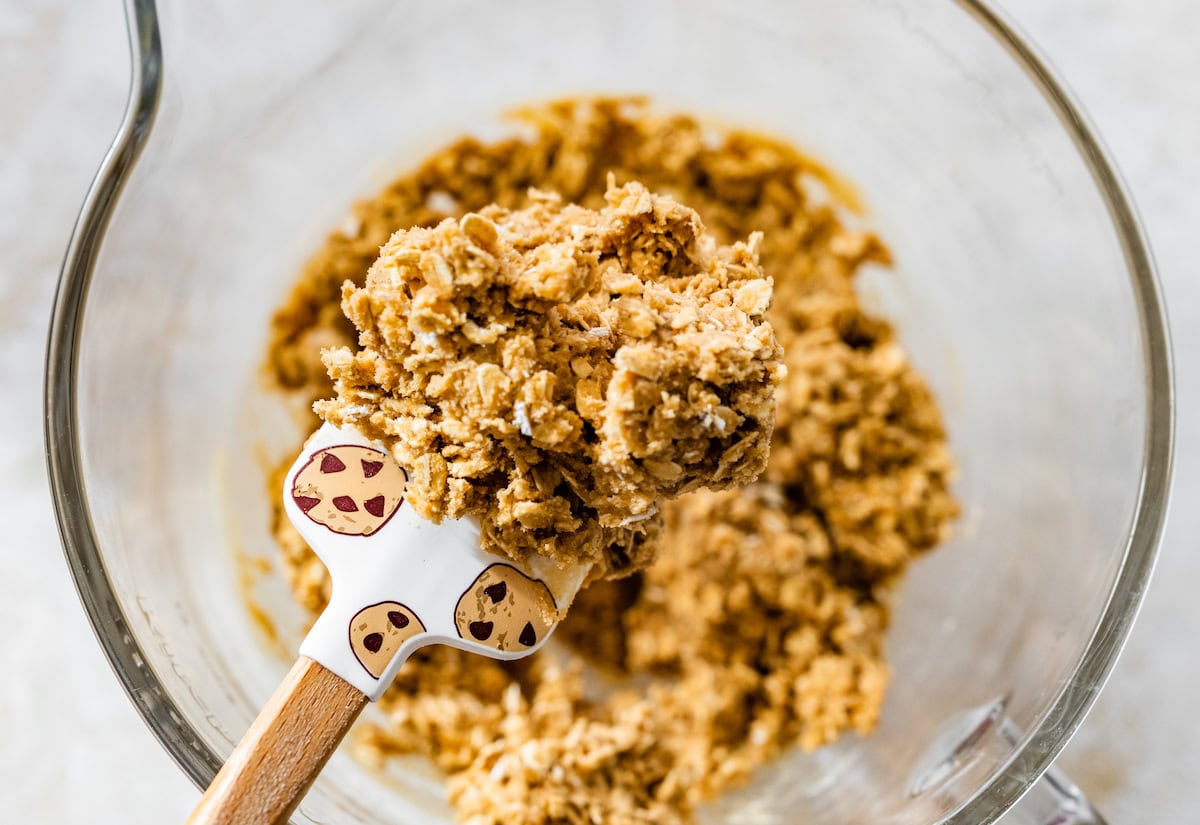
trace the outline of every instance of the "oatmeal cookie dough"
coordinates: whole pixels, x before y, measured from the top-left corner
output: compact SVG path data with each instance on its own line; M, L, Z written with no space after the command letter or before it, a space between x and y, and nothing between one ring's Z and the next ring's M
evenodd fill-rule
M384 246L361 287L346 283L341 306L358 330L359 350L331 349L324 358L338 395L315 406L320 417L385 443L410 474L406 501L428 520L479 516L484 549L518 559L534 552L567 563L592 563L592 577L626 574L646 563L662 500L700 488L723 489L752 482L766 466L782 352L764 316L772 294L755 252L762 236L724 246L715 242L694 211L635 182L610 189L600 210L565 204L554 194L531 193L531 205L516 211L494 206L425 228L400 229Z
M767 470L755 485L735 490L691 493L667 503L653 565L624 579L595 582L581 592L554 637L567 651L542 651L518 663L501 663L442 647L425 648L407 663L381 702L388 719L357 726L357 756L379 764L396 755L424 754L446 774L449 794L461 820L476 825L606 822L615 825L676 825L693 821L695 806L747 780L755 770L790 747L815 748L874 728L889 677L884 647L892 589L912 561L945 539L958 508L948 488L953 466L938 405L884 320L862 309L854 290L855 277L866 267L888 264L888 251L875 236L852 227L853 216L823 193L845 192L835 177L781 141L742 131L710 129L685 114L658 114L638 100L570 100L522 111L532 135L494 142L463 138L436 153L355 209L310 260L274 321L269 356L273 380L302 410L333 391L320 359L321 347L351 345L355 333L339 307L341 283L361 284L380 247L399 227L428 226L497 203L513 210L527 206L530 186L594 209L603 208L609 172L620 182L636 180L695 209L720 243L730 244L761 230L760 264L775 286L768 314L787 362ZM289 582L298 601L315 614L328 600L328 576L284 517L274 521ZM609 670L616 689L598 693L583 663ZM277 498L282 473L268 494Z

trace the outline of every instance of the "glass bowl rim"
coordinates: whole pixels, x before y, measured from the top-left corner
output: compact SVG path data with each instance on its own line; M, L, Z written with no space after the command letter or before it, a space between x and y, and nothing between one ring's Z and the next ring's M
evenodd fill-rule
M954 0L1007 50L1049 103L1083 159L1106 206L1121 245L1137 305L1146 382L1146 427L1135 512L1118 574L1084 655L1036 728L1028 732L1006 763L968 800L942 822L946 825L976 825L994 821L1036 782L1081 723L1114 665L1139 609L1153 569L1167 509L1172 467L1175 414L1173 372L1165 307L1148 241L1130 196L1096 131L1070 92L1049 68L1046 60L1008 17L990 6L988 0ZM223 760L198 736L163 687L129 628L103 560L90 512L80 459L77 391L79 345L90 280L107 225L122 188L150 136L162 86L162 56L155 0L124 0L131 55L131 82L123 120L84 200L62 264L50 322L44 382L45 444L50 485L61 541L78 594L99 643L132 703L168 753L199 788L207 787Z

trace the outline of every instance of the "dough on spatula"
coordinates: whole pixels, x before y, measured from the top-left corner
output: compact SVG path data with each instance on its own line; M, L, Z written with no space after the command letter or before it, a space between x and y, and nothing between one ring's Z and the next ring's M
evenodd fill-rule
M333 349L324 356L338 396L315 405L320 416L337 425L351 425L386 444L410 474L407 501L429 520L474 515L481 520L483 549L518 559L537 553L567 563L593 564L596 575L622 574L643 565L660 523L659 502L699 488L722 489L749 483L764 469L773 426L776 389L783 373L780 347L765 317L773 287L757 262L758 236L725 247L708 235L695 211L633 183L617 189L610 184L606 207L596 211L537 194L531 206L514 212L493 206L432 227L400 230L384 246L363 287L344 286L342 308L359 331L359 349Z

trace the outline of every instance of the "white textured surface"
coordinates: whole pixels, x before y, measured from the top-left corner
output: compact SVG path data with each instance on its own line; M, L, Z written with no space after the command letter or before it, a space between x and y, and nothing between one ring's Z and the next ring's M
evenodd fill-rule
M111 676L82 615L59 549L44 477L41 434L40 377L45 328L57 269L79 203L121 115L128 70L122 16L118 0L77 0L70 4L45 0L0 0L0 345L9 356L0 361L4 418L0 420L0 521L7 530L0 548L0 577L6 596L0 607L0 814L5 822L70 823L181 823L197 794L144 728ZM1006 5L1061 70L1095 119L1139 201L1162 270L1175 338L1179 419L1174 505L1156 579L1124 657L1088 721L1060 761L1115 824L1194 821L1200 762L1194 693L1199 673L1200 599L1192 593L1200 577L1195 541L1200 529L1200 405L1200 254L1194 246L1200 212L1200 6L1187 0L1007 0Z

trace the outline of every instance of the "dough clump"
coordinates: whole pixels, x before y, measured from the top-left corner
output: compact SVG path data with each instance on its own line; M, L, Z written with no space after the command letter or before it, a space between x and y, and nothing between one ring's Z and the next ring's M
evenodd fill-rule
M753 482L766 467L778 386L784 373L781 349L765 316L773 289L757 258L761 235L723 246L706 232L697 212L634 181L617 188L611 184L600 209L565 204L557 194L532 193L529 205L516 211L493 205L429 227L399 229L384 246L361 286L344 285L341 306L358 331L359 349L335 348L324 356L337 396L315 405L324 420L355 427L386 444L409 473L407 501L428 520L478 516L484 549L518 559L534 554L593 565L593 578L627 574L649 562L661 523L660 502L699 489L723 490Z

